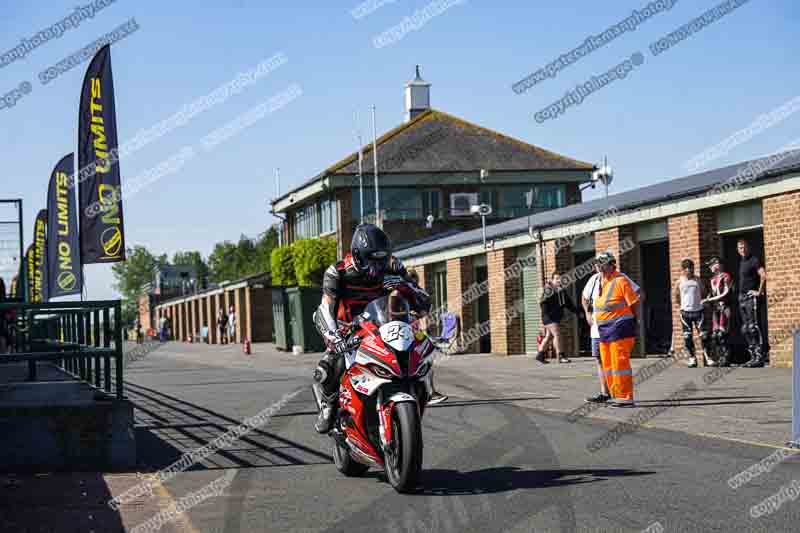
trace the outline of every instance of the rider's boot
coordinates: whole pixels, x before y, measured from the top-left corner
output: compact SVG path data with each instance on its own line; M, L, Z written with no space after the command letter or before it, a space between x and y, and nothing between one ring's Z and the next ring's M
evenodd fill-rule
M338 411L337 393L334 393L330 395L322 395L322 404L316 421L314 426L316 431L321 434L326 434L330 432L333 426L333 422Z
M332 428L336 413L338 409L338 387L342 365L339 357L335 354L328 352L324 356L319 362L313 376L320 386L319 391L321 404L318 417L315 423L315 430L322 434L328 433Z

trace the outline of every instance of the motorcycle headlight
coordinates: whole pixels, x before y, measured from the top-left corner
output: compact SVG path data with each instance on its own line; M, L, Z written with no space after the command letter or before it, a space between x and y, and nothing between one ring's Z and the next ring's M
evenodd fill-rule
M432 365L430 361L426 361L419 366L415 374L416 377L424 377L430 370L432 366Z
M393 379L393 374L389 371L382 367L378 365L370 365L370 369L377 377L385 379Z

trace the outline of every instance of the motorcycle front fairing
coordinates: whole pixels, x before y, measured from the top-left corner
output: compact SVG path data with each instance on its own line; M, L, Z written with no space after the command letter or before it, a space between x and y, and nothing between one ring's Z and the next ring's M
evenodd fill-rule
M359 319L361 328L358 333L363 339L352 355L340 394L340 404L350 415L351 424L345 429L349 439L374 460L382 462L386 447L391 440L391 417L395 405L402 402L414 402L421 416L429 396L433 346L424 333L414 332L408 320L386 320L387 314L380 304L385 302L372 303ZM372 419L377 414L377 420Z

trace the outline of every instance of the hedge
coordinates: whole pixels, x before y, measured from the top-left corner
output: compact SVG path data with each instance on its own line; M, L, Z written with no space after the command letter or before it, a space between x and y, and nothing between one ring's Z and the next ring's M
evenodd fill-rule
M292 247L288 246L282 246L272 250L270 258L272 281L272 285L295 285L297 284L292 253Z
M324 273L327 268L336 261L337 246L335 238L303 239L296 241L289 246L280 247L273 250L271 256L272 275L273 285L321 286Z

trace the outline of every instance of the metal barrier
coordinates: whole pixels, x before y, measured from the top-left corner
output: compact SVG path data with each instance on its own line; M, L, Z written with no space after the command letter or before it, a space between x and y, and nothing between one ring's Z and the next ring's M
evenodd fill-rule
M0 364L28 362L28 381L35 381L37 377L37 362L53 361L71 376L111 395L113 389L118 399L123 399L123 344L120 300L101 301L25 304L8 302L0 304L0 314L11 312L15 316L8 325L13 348L13 353L0 354Z

